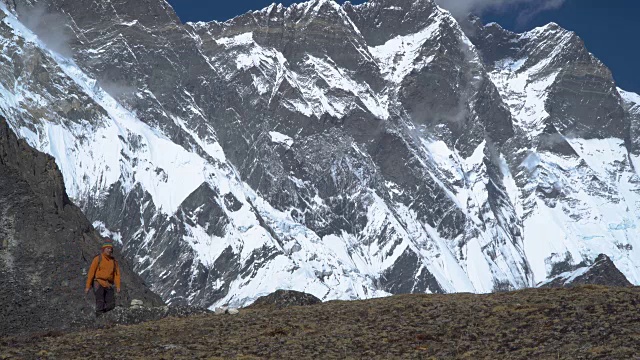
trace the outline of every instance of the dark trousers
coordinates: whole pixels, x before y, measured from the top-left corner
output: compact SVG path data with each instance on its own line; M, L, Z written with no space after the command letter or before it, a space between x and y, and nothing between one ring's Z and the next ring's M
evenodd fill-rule
M94 293L96 301L96 314L99 315L115 308L115 292L113 287L109 287L107 288L103 287L96 282L94 285Z

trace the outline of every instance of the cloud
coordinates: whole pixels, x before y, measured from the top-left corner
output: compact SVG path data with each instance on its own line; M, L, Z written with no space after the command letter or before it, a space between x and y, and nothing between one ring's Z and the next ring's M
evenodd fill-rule
M557 9L561 7L564 4L565 0L548 0L544 1L536 2L537 5L529 7L520 13L517 18L517 26L521 27L525 25L534 17L538 14L545 11Z
M534 171L538 166L541 162L541 160L539 156L534 152L530 152L520 165L522 167L523 167L530 173L534 172Z
M125 98L133 95L137 92L137 88L133 86L123 83L125 82L107 79L103 79L98 82L98 86L114 98L119 99Z
M69 58L72 54L70 43L71 37L70 29L66 17L61 14L48 11L45 5L39 3L32 7L18 5L16 9L20 20L25 26L35 33L42 42L50 49Z
M517 18L518 25L524 25L536 15L544 11L556 9L562 6L566 0L436 0L438 5L450 11L455 18L465 18L471 13L479 15L489 11L494 12L502 12L515 9L519 9L520 12Z

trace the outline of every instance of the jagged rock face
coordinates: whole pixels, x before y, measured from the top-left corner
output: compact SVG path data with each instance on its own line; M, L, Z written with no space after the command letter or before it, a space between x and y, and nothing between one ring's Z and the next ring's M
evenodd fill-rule
M72 204L67 196L62 176L52 157L32 149L12 132L4 118L0 118L0 280L4 286L0 296L0 314L2 321L0 336L12 335L29 332L82 327L92 323L95 316L93 295L83 296L86 273L93 258L99 252L101 240L79 208ZM135 273L129 263L116 252L122 272L122 291L117 297L118 304L127 303L132 298L143 299L150 304L161 305L161 299L150 291Z
M55 52L38 30L23 27L32 23L33 2L22 0L6 10L0 34L6 66L0 77L3 88L1 109L22 138L55 157L66 179L67 191L98 229L121 240L123 252L142 276L167 302L212 307L223 304L242 305L279 288L303 290L324 300L362 298L412 292L490 291L531 286L557 274L556 270L608 253L632 283L640 282L635 266L640 186L638 177L637 98L616 88L609 71L587 51L578 36L551 24L519 35L494 25L466 24L464 29L432 0L373 0L361 5L339 5L329 0L315 0L287 7L274 5L224 22L181 24L165 0L104 2L87 10L72 0L41 0L36 3L67 23L69 54Z
M478 47L488 68L494 71L502 70L506 67L515 74L530 73L530 80L534 82L546 79L553 82L547 88L548 94L543 108L549 115L544 122L555 127L560 133L566 136L586 139L615 137L622 138L625 134L625 113L620 105L620 96L613 81L611 73L601 62L588 52L582 40L574 33L561 28L556 24L551 24L524 34L516 34L506 31L495 23L472 31L471 39ZM575 100L579 98L581 103Z
M628 92L618 89L622 97L624 107L626 111L627 119L628 132L626 140L631 153L637 157L640 155L640 96L637 94ZM636 163L636 170L638 165Z
M468 33L483 57L492 79L514 116L516 128L509 165L516 185L523 190L515 203L524 222L525 248L536 279L557 275L559 269L574 266L585 261L590 264L597 255L595 249L610 249L607 254L617 259L616 264L633 283L635 278L630 269L636 261L633 254L637 237L634 232L637 227L637 198L639 181L633 136L635 119L633 109L638 100L634 95L616 88L609 70L588 52L577 35L552 24L521 34L510 33L494 23L480 28L476 22L476 28ZM575 246L582 241L590 243L587 257ZM533 255L541 249L553 250Z
M562 273L541 285L538 287L568 287L587 284L611 286L632 286L633 284L629 282L622 272L618 269L610 258L606 255L600 254L591 265L580 267L571 271Z

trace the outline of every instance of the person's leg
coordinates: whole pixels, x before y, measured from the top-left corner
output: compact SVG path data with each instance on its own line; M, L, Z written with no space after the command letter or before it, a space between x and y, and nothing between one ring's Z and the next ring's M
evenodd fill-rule
M113 287L109 287L104 289L105 295L104 299L105 303L104 308L104 312L106 312L114 309L115 307L115 291Z
M105 288L97 284L94 284L94 293L96 301L96 307L95 311L97 316L101 315L105 310Z

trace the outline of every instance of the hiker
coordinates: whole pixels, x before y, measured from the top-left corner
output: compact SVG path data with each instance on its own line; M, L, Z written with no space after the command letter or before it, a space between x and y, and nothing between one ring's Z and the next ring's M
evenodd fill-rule
M101 249L101 253L95 256L91 264L88 274L85 290L86 295L93 286L96 303L96 317L115 308L114 284L116 293L120 293L120 270L117 261L112 257L113 249L113 244L111 239L105 239Z

